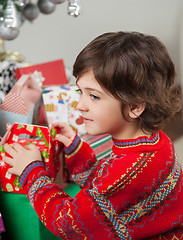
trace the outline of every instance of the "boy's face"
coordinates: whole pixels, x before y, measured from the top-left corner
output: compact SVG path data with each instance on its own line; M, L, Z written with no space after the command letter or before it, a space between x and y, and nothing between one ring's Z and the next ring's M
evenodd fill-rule
M85 126L88 133L92 135L105 134L111 134L115 138L121 138L125 137L129 122L128 122L123 118L121 110L121 103L107 92L103 90L95 78L92 69L90 71L84 74L77 80L78 90L80 93L80 99L77 108L81 113L84 119Z

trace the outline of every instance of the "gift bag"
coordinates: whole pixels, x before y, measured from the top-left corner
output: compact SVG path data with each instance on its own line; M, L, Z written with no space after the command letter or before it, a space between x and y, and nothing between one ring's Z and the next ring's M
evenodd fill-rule
M12 144L13 142L17 142L21 144L21 145L25 147L30 144L35 144L39 149L41 153L43 162L53 182L55 182L59 172L59 175L62 187L65 187L66 185L62 170L63 170L63 144L59 142L59 141L55 139L56 134L59 133L60 129L54 128L48 129L48 127L24 124L15 123L7 132L3 138L1 142L0 149L0 173L1 187L3 191L9 192L20 193L24 194L25 192L21 187L19 183L19 177L14 175L7 172L10 166L3 161L2 157L7 154L4 149L3 144L5 143Z
M0 104L2 103L5 97L14 85L16 82L15 70L16 68L26 66L26 64L22 63L15 62L11 62L6 60L2 61L0 61Z
M14 124L12 123L18 122L31 124L33 118L34 108L36 105L41 96L42 90L40 86L40 82L37 81L37 79L34 74L29 74L31 75L22 75L20 79L17 81L13 87L6 96L4 100L0 106L0 136L4 135L6 131L6 127L7 123Z
M51 86L44 88L42 95L43 97L43 101L47 119L48 124L50 125L54 122L61 121L66 123L72 127L80 136L81 136L87 133L86 132L83 119L79 110L77 110L77 105L80 97L76 86L72 85L65 85L61 86Z

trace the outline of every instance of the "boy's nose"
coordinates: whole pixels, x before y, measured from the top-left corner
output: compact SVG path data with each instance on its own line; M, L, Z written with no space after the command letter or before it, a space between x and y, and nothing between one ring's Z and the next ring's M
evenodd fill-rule
M80 111L87 111L88 109L86 102L82 99L82 101L80 96L80 99L77 105L77 109Z

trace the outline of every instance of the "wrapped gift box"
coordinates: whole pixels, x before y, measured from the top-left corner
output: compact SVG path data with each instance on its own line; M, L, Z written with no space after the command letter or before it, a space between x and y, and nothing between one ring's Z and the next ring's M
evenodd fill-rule
M3 101L0 105L0 117L1 121L0 130L0 136L3 136L6 132L6 127L7 123L13 124L13 123L17 122L21 122L27 124L32 124L34 117L34 113L35 109L39 109L41 103L40 102L42 91L42 82L44 79L41 73L35 72L34 73L25 75L22 75L18 81L15 84L6 96Z
M0 103L2 103L5 97L14 85L16 82L15 72L14 72L16 68L23 67L27 66L26 65L25 63L21 63L13 61L12 62L8 60L3 60L5 61L0 61Z
M34 72L35 71L41 72L46 81L43 82L43 86L52 85L54 85L67 84L68 82L65 71L64 61L62 59L58 59L58 60L42 63L33 65L26 67L19 68L15 69L16 80L17 79L18 79L24 74L30 74Z
M9 155L5 151L3 145L5 143L11 144L17 142L26 147L29 144L33 143L39 148L42 155L43 162L54 183L56 180L58 174L60 178L61 184L64 184L65 179L62 171L63 169L63 144L59 142L59 141L55 139L56 134L59 133L59 129L55 128L51 128L51 130L47 127L32 125L15 123L7 132L3 138L1 142L0 149L0 170L1 186L2 190L9 192L21 193L25 193L21 187L19 183L19 177L8 173L7 171L10 166L3 161L2 158L5 155Z
M84 122L82 117L80 111L77 110L77 105L80 97L76 86L72 85L63 85L61 86L50 86L45 88L42 95L43 97L43 101L47 119L48 124L50 125L54 122L57 122L61 121L66 123L69 125L81 136L87 133L85 129Z

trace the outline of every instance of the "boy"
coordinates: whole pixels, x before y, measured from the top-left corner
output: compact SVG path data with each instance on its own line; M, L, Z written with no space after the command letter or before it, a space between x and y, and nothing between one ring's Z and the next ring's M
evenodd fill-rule
M114 142L110 159L97 161L91 148L77 136L73 130L65 123L54 123L53 127L60 127L62 132L57 138L65 145L66 164L71 177L81 188L80 192L73 198L66 194L59 187L52 183L41 161L40 151L33 145L25 148L16 143L12 147L6 144L5 149L13 158L4 157L4 161L12 166L9 172L20 176L20 182L23 188L27 189L27 195L31 204L46 227L58 236L64 239L177 239L183 238L183 214L182 169L176 157L173 144L169 138L160 130L162 124L180 110L180 99L172 89L175 79L175 72L173 64L164 45L155 37L133 32L105 33L96 38L83 49L76 59L73 70L80 94L80 100L77 106L83 117L87 132L92 135L107 133L111 135Z

